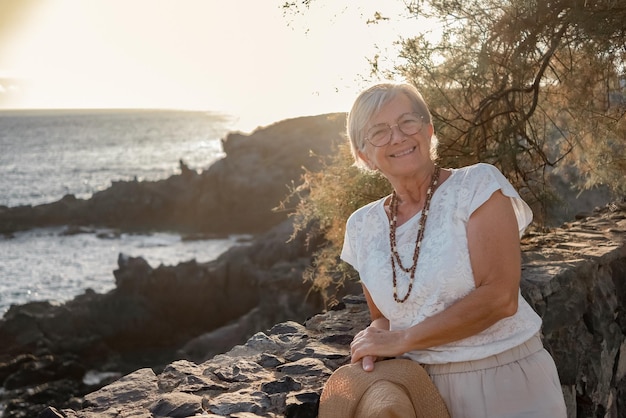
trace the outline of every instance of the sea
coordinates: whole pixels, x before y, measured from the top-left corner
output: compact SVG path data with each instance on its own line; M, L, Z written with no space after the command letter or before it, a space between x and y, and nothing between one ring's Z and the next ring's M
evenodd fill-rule
M216 160L224 157L221 141L233 127L233 117L217 112L162 110L1 110L0 115L0 205L11 207L55 202L68 193L87 200L95 192L108 188L115 180L160 180L179 173L181 159L189 168L199 171L207 169ZM88 229L81 233L69 233L65 226L41 228L0 236L0 316L4 315L11 305L35 301L65 302L90 289L102 294L115 287L114 271L120 254L144 258L154 269L160 265L173 265L193 259L207 263L243 240L241 236L231 236L220 239L184 240L178 234L166 231L142 234L119 233L103 229Z

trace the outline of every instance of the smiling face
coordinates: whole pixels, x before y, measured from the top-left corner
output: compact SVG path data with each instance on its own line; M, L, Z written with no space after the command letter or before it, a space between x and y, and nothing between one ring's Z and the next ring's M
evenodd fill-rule
M392 126L391 139L387 145L377 147L366 141L363 149L359 151L359 156L373 169L377 169L390 180L395 177L404 177L411 176L424 169L430 170L432 165L430 145L433 134L433 126L429 123L424 123L420 130L412 135L406 135L396 126L402 116L416 111L410 99L404 94L399 94L382 106L370 119L364 131L368 131L372 127L380 124Z

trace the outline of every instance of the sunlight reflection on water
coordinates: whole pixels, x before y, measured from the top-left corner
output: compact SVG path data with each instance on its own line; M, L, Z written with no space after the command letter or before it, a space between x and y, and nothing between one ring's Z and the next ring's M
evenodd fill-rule
M232 236L222 239L183 241L179 235L161 232L148 235L130 234L117 235L106 230L102 230L71 235L64 235L65 228L46 228L16 233L13 238L0 238L0 314L4 314L12 304L21 304L28 301L45 300L66 301L90 288L99 293L104 293L116 287L113 272L116 268L119 253L135 257L142 256L154 269L160 265L174 265L193 259L200 263L214 260L229 248L237 244L242 236Z

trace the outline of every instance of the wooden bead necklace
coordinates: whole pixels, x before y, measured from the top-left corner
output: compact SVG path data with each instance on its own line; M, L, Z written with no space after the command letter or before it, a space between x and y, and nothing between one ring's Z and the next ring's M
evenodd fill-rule
M389 235L390 239L392 272L393 284L393 296L395 301L399 303L404 303L408 298L412 290L419 254L429 210L431 199L438 182L440 171L440 167L436 166L427 192L425 201L420 218L413 257L413 265L407 268L403 265L397 249L396 235L399 200L394 189L392 194L390 204L390 230ZM403 298L399 299L397 291L396 261L398 267L405 272L410 273L410 280L407 292Z

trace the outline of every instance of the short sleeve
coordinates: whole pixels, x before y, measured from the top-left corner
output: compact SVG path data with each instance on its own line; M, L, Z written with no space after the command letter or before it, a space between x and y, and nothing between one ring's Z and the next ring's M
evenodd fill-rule
M481 206L491 197L493 193L499 190L506 196L510 198L514 210L518 225L519 235L521 236L528 225L532 222L533 216L532 210L521 198L515 189L506 178L495 166L489 164L481 163L474 166L475 168L471 173L472 181L475 191L469 204L469 216Z
M385 198L381 198L358 209L350 215L346 223L346 229L344 237L343 247L340 256L341 259L351 265L358 272L371 257L373 250L372 246L376 246L380 240L380 236L383 236L383 229L388 223L387 218L382 207Z
M341 259L349 264L357 270L358 270L356 259L356 250L354 244L356 232L354 214L350 216L346 223L346 227L344 239L343 246L340 256Z

